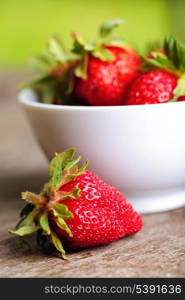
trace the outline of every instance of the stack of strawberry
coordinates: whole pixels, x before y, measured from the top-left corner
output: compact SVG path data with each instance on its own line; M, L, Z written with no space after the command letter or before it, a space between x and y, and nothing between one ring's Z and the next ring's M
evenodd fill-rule
M61 41L57 37L52 37L49 41L47 52L39 56L39 60L42 64L44 73L41 77L30 84L40 95L40 99L45 103L59 104L80 105L105 106L110 105L125 105L148 104L181 101L185 100L185 45L177 41L171 36L165 39L163 49L158 49L148 54L144 57L140 57L134 49L124 41L112 36L113 29L123 22L120 20L113 20L103 24L100 28L98 36L95 40L87 43L76 33L72 33L72 37L74 41L73 46L71 51L66 51Z

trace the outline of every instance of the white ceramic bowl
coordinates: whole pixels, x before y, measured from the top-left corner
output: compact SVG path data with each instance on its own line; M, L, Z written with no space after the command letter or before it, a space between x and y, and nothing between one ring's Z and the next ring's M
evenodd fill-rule
M76 148L85 159L88 158L90 162L89 168L94 171L103 179L109 183L117 187L122 191L137 210L143 213L156 212L173 209L185 205L185 102L161 104L132 106L117 106L99 107L77 106L51 105L39 103L35 94L30 90L23 90L19 96L19 100L26 112L34 133L41 147L49 159L56 153L72 147Z

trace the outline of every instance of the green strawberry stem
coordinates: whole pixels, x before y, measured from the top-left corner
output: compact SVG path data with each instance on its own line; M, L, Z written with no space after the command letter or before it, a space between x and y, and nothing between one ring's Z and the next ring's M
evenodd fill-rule
M27 202L21 211L20 216L21 218L14 230L9 230L9 233L21 237L21 241L23 242L22 237L37 232L37 242L40 247L43 247L48 237L49 237L50 241L60 253L63 259L66 259L66 255L60 239L50 226L50 218L52 217L57 226L64 230L71 238L73 235L65 220L73 217L73 215L65 204L59 202L68 198L72 198L75 199L80 197L80 188L76 185L72 191L66 192L60 190L62 186L74 179L75 177L84 173L88 163L87 161L81 168L78 167L78 163L82 157L79 156L75 159L73 159L75 153L75 149L69 149L61 153L56 153L55 156L51 161L49 165L49 181L44 186L39 195L28 191L22 193L22 199Z

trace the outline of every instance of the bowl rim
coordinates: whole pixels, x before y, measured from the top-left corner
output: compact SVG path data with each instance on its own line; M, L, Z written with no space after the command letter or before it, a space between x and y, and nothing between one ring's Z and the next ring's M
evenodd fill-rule
M127 105L107 106L96 106L70 105L66 105L58 104L60 105L52 104L48 104L40 102L38 102L36 98L36 93L34 96L34 91L31 89L26 89L28 88L21 90L18 94L17 98L19 103L23 104L25 106L33 107L41 109L62 110L76 110L97 111L101 111L105 110L106 111L119 111L136 110L141 111L141 108L146 109L164 109L167 105L168 109L170 105L172 109L173 106L173 109L176 104L180 106L185 105L185 101L183 101L167 103L147 104L143 105ZM28 98L28 93L32 94L31 95L30 94Z

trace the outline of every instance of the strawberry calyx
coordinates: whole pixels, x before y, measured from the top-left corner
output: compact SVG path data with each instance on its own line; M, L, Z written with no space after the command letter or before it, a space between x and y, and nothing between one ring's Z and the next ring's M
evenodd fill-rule
M36 194L28 191L22 193L22 199L27 202L20 213L20 220L13 230L9 230L9 233L18 236L22 239L22 237L37 232L37 244L43 248L49 237L50 241L61 254L62 258L66 259L66 255L61 240L53 230L50 224L50 219L55 222L56 225L67 233L71 238L73 235L65 220L73 217L72 213L65 204L61 203L63 200L71 198L76 199L80 197L80 188L76 185L72 191L66 192L61 190L62 186L69 182L77 176L83 174L87 166L88 162L85 162L83 166L79 168L78 163L82 157L78 156L75 160L73 158L75 151L74 149L69 149L64 152L55 154L55 156L51 161L49 167L49 181L44 186L40 193Z
M73 53L79 56L79 61L77 65L74 69L74 73L76 77L84 79L86 79L87 75L87 71L88 59L89 54L95 57L100 59L100 60L109 62L113 61L115 57L114 56L106 47L107 46L123 47L125 44L121 38L117 38L112 36L112 31L121 24L123 23L123 20L122 20L116 19L118 20L110 20L102 24L99 29L98 36L95 40L88 42L85 41L80 35L75 32L74 31L71 35L74 41L72 52Z
M166 37L164 41L163 48L161 51L152 51L149 55L151 56L147 55L143 57L142 56L143 62L141 69L143 71L149 71L155 69L161 69L173 74L178 77L177 84L177 85L173 92L173 98L168 102L175 102L181 96L185 95L185 44L182 43L176 40L173 36L168 36L170 37Z
M70 51L66 49L63 43L58 36L51 36L48 42L47 50L34 58L34 61L40 73L40 76L33 80L25 84L23 87L30 87L34 89L41 97L43 103L49 104L53 103L57 104L68 103L69 99L69 94L73 84L73 68L75 67L78 56Z

